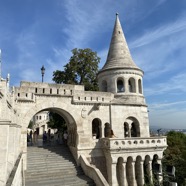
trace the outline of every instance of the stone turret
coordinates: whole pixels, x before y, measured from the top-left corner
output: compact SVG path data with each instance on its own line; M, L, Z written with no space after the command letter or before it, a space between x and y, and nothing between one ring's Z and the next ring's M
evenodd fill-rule
M115 98L123 99L122 98L129 100L130 103L135 102L136 104L136 98L138 103L139 104L145 104L142 87L142 82L143 72L134 62L132 58L125 38L119 19L118 14L116 14L116 18L114 27L112 37L108 54L106 62L102 69L99 71L98 75L98 79L99 87L100 91L109 92L111 92L115 94Z

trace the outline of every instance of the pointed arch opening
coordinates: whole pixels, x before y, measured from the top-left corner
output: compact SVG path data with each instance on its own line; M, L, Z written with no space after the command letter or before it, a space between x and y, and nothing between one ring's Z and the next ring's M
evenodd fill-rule
M125 92L124 85L124 80L120 78L118 78L117 81L117 93L120 93Z
M134 93L136 92L136 88L135 84L136 86L135 79L134 78L130 78L128 81L128 88L129 92Z
M92 138L94 139L98 139L102 137L102 133L101 130L102 132L101 120L97 118L95 118L94 120L93 118L92 125Z

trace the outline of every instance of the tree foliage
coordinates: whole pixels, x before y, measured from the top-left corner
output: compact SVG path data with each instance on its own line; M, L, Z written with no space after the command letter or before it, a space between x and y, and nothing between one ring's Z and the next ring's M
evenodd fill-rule
M33 122L32 119L29 123L28 128L33 129Z
M97 81L96 76L98 72L98 65L100 61L100 59L97 55L97 53L88 48L84 49L78 49L76 48L72 50L72 55L68 63L64 66L64 70L63 71L57 70L53 72L53 81L57 83L72 84L84 85L85 86L85 90L91 90L89 91L98 90L98 85Z
M55 129L59 129L57 130L63 131L67 130L67 126L65 121L63 117L56 113L52 112L50 112L49 115L49 121L47 123L49 128Z
M186 135L180 132L179 132L172 131L167 134L167 141L168 145L167 149L164 152L163 164L164 166L169 165L175 166L176 171L175 174L176 180L178 184L178 185L182 186L182 185L186 186L184 182L186 178Z

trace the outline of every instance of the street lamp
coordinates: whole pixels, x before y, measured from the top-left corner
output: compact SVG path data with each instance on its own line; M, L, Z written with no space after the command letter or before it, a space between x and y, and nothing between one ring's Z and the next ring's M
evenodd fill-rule
M42 78L42 82L43 84L43 79L45 71L44 64L41 69Z

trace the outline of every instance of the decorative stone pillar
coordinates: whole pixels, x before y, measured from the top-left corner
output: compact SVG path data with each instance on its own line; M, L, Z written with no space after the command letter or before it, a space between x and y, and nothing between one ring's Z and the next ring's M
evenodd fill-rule
M144 166L143 168L144 162L142 161L141 160L140 164L141 178L141 185L143 186L145 184L144 177Z
M152 160L150 160L148 165L148 169L150 178L149 181L150 179L150 183L153 183L153 179L152 170Z
M1 141L0 150L0 185L6 185L7 173L7 167L8 153L9 135L9 126L11 122L10 121L0 120L0 143Z
M112 171L111 177L111 181L110 179L111 183L110 185L115 186L119 185L118 184L117 180L117 176L116 163L113 163L111 166L111 173ZM110 182L109 181L109 183L110 183Z
M159 159L158 158L157 163L160 164L160 169L162 175L162 166L161 159ZM163 177L158 175L157 177L160 184L163 180Z
M139 94L139 91L138 82L135 78L135 93Z
M116 186L118 185L117 180L117 173L116 162L113 162L113 161L109 154L108 155L106 151L105 155L107 168L108 182L110 186Z
M137 185L135 177L135 162L130 163L132 164L132 168L131 166L132 170L132 174L133 186L136 186Z
M127 186L128 182L127 184L127 176L126 171L127 173L126 166L126 162L123 162L124 176L124 186Z
M125 79L124 81L125 83L124 84L125 88L124 86L125 90L125 93L128 93L129 92L128 85L128 79Z

